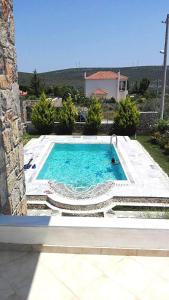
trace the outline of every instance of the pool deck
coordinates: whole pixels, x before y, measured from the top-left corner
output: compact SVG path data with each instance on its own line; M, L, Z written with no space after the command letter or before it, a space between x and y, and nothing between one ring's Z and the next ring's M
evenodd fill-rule
M149 154L137 140L132 140L127 137L122 137L118 137L118 143L116 148L114 137L113 142L125 172L128 178L128 181L118 181L112 189L100 197L100 201L104 201L113 197L139 197L146 198L150 197L155 198L169 198L169 177L152 158ZM52 135L48 136L42 136L37 139L33 139L24 147L25 157L25 163L27 163L31 157L38 168L26 170L25 174L26 180L26 194L29 196L46 196L50 190L48 182L44 180L36 180L37 175L48 155L54 143L99 143L110 144L110 136L63 136Z

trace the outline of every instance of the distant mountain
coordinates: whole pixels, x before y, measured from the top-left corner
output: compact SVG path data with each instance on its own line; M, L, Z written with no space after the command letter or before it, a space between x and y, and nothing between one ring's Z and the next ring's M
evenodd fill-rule
M115 71L116 72L120 70L121 74L128 76L130 83L141 80L144 76L149 79L153 88L156 88L158 79L160 84L162 79L162 66L138 66L137 67L133 67L111 68L74 68L48 72L43 73L39 73L39 78L40 76L41 81L46 87L50 86L61 85L71 85L75 87L75 88L84 89L84 73L87 72L87 76L98 71L107 70ZM18 77L19 75L19 84L29 86L32 74L30 73L19 72ZM169 87L169 68L168 66L167 75L167 84Z

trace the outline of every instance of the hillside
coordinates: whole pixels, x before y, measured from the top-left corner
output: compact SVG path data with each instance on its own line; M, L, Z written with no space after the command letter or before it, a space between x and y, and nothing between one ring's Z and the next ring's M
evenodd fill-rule
M73 68L71 69L67 69L61 70L42 73L39 73L39 78L40 76L41 81L45 86L66 85L71 85L77 88L83 89L84 87L84 72L87 72L87 76L95 72L102 70L110 70L118 72L119 68ZM121 73L124 75L128 76L129 78L130 83L135 82L133 81L139 80L138 81L144 77L146 77L150 80L151 84L152 87L156 88L157 83L157 79L161 80L162 78L162 66L139 66L137 67L126 67L120 68ZM19 84L28 86L30 85L30 81L32 74L30 73L19 72ZM169 81L169 67L167 73L168 83ZM169 82L168 85L169 87Z

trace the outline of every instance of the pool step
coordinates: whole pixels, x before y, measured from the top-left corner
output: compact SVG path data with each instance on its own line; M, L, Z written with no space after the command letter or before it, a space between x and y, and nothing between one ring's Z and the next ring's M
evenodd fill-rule
M49 209L54 212L57 212L63 215L80 216L104 216L104 213L110 209L112 207L113 203L113 198L110 199L106 201L99 203L92 203L89 205L80 205L77 200L76 200L74 205L67 204L62 202L62 203L57 201L57 202L50 201L50 197L47 196L47 198L43 200L29 200L27 201L28 209L31 210L47 210Z
M87 213L104 211L105 208L110 206L111 205L113 201L113 197L110 198L104 201L102 200L95 201L95 202L91 200L91 202L87 201L88 200L78 201L79 200L70 201L67 199L59 199L59 197L54 197L54 195L48 195L47 198L46 203L54 208L61 209L71 213L72 212L80 213L84 212L83 213L87 212Z

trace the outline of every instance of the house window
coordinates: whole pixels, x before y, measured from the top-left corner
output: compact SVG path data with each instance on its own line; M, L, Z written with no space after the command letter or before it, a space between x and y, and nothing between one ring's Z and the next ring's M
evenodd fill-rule
M125 83L126 85L125 81L120 81L120 86L119 87L120 91L125 91Z

